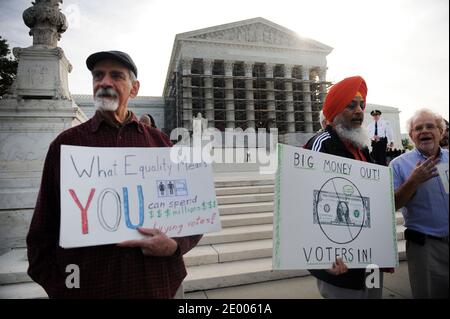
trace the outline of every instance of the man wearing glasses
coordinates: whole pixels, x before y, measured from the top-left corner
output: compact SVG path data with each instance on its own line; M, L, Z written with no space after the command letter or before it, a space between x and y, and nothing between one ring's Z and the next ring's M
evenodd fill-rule
M305 147L311 150L368 162L372 162L366 144L368 140L367 129L362 126L364 118L364 111L366 104L367 87L364 79L359 76L353 76L345 79L333 85L329 91L324 101L323 112L328 122L326 129L309 140ZM358 298L382 298L382 273L380 273L380 287L368 289L365 284L366 269L348 269L341 259L337 259L330 270L309 270L318 280L318 287L321 294L324 298L354 299Z
M438 174L436 165L444 164L448 171L449 155L448 150L441 148L439 144L444 130L442 117L427 109L422 109L417 111L407 123L409 135L417 148L394 159L390 164L393 170L396 210L401 208L405 221L405 228L406 250L409 275L412 293L414 298L449 298L449 197Z

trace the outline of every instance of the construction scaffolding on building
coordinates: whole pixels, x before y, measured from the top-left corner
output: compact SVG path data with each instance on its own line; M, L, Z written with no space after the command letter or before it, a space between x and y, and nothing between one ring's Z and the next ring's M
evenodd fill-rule
M239 61L209 60L195 59L182 59L176 71L172 73L169 83L168 94L165 98L166 104L166 128L183 127L192 131L192 118L199 113L208 120L208 126L216 128L223 131L227 128L240 128L244 130L251 128L257 130L263 128L267 130L277 128L279 134L302 132L311 133L320 129L319 116L327 89L331 83L324 80L324 76L319 76L323 69L310 67L261 63L251 63Z

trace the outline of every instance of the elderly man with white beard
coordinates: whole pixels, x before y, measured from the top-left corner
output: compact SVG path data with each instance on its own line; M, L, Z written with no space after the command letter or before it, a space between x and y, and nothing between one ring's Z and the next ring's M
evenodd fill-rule
M322 111L329 124L323 132L319 132L306 143L305 148L316 151L362 161L373 162L366 144L369 139L366 128L362 126L366 104L367 87L364 79L359 76L353 76L345 79L333 85L327 94ZM318 280L318 287L321 294L324 298L352 299L371 298L382 298L382 275L380 271L380 287L368 289L365 284L366 269L348 269L342 259L337 259L330 270L309 270ZM386 269L382 271L393 272L393 269Z
M140 84L137 78L137 68L129 55L119 51L104 51L91 54L86 61L88 69L92 72L94 100L97 110L93 118L86 122L61 133L51 144L45 161L40 191L27 238L29 266L28 275L45 289L50 298L170 298L182 296L182 282L187 274L183 259L183 255L197 244L201 235L176 238L170 238L157 229L137 228L144 235L144 239L123 242L117 245L108 245L67 249L58 246L60 219L60 177L64 172L60 172L60 153L61 145L72 145L96 147L165 147L172 146L170 140L163 132L140 123L134 113L128 110L128 100L137 96ZM79 266L80 281L79 288L66 287L66 268L69 264Z

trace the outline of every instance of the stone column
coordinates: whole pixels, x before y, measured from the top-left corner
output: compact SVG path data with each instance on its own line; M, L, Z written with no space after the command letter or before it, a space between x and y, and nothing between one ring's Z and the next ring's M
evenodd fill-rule
M303 108L304 114L305 132L308 133L313 133L312 110L311 102L310 81L309 77L310 71L310 67L305 65L303 65L301 70L302 74L303 88Z
M253 82L253 69L254 63L252 62L244 62L245 73L246 81L245 79L246 97L246 111L247 127L255 129L255 118L254 105Z
M192 129L192 120L193 116L192 111L192 98L191 79L190 74L191 76L191 70L193 59L191 58L183 58L181 62L182 64L183 86L183 127L191 131Z
M323 67L318 70L318 74L320 83L320 101L322 105L323 105L325 97L327 92L326 77L326 67Z
M57 46L62 33L67 29L66 19L59 9L60 0L34 1L32 6L23 12L24 23L31 29L29 33L33 38L33 45L25 48L14 48L13 53L18 60L17 76L8 94L0 100L0 249L0 255L11 248L26 247L25 240L33 213L41 180L43 165L50 143L63 131L88 120L85 115L72 99L68 87L68 74L72 68L64 53L63 49Z
M226 124L226 128L235 128L235 112L234 102L233 79L233 71L234 61L224 61L225 75L225 94Z
M268 126L270 128L275 128L276 126L276 112L274 89L274 81L273 76L274 64L266 63L265 67L266 69L266 78L272 78L272 80L267 80L266 82L267 102L267 106L268 114L267 112Z
M205 78L204 76L205 94L205 115L208 122L208 127L215 127L214 116L214 109L213 90L212 67L213 69L214 60L208 59L204 59L203 64L204 62L204 72Z
M292 73L293 65L289 65L287 64L285 65L284 66L284 76L286 80L285 83L286 104L287 118L286 116L287 122L287 132L290 133L294 133L295 131L295 116L294 111L293 94Z

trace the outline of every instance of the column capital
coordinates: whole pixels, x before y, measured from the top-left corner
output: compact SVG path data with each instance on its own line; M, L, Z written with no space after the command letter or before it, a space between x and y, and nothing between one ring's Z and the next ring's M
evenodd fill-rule
M253 70L254 62L245 61L244 63L245 75L247 77L252 77L253 75Z
M212 71L214 63L214 60L212 59L203 59L204 74L207 75L212 75Z
M233 71L234 61L229 60L225 60L224 62L225 76L231 76L233 75Z

